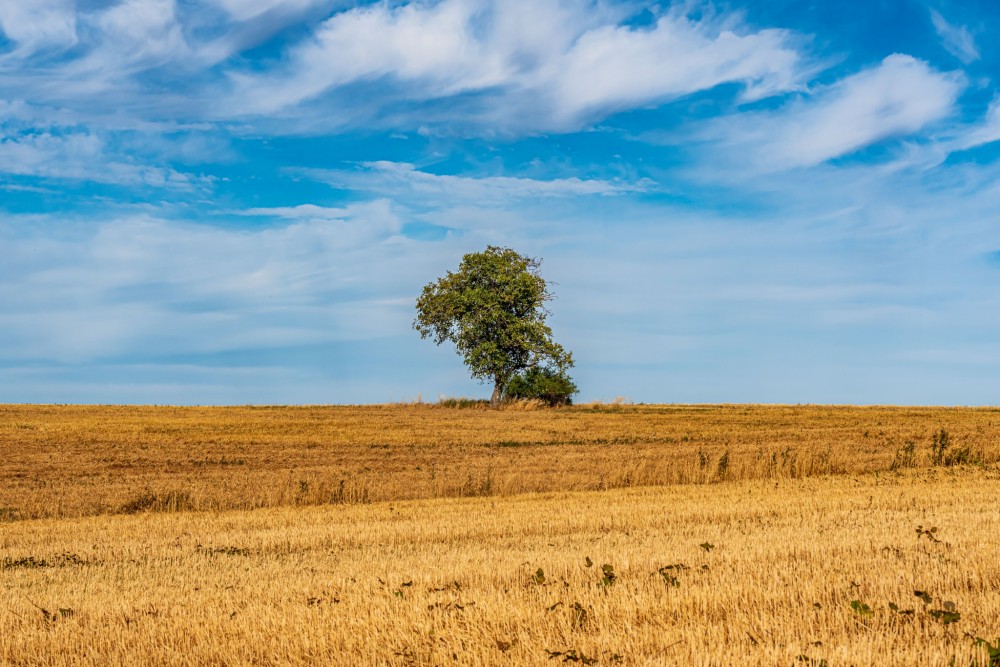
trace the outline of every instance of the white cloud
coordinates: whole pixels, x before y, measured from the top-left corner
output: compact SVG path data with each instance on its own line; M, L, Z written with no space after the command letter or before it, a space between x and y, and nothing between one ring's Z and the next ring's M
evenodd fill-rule
M7 99L24 99L30 109L75 116L92 125L246 120L267 132L316 132L364 126L484 134L575 130L617 111L656 104L727 83L739 84L746 100L800 88L811 71L796 47L800 39L788 31L750 28L732 16L690 18L680 9L669 10L647 26L623 25L637 6L588 0L537 2L530 0L451 0L369 3L327 15L347 0L127 0L76 4L67 0L0 3L0 25L16 47L0 58L0 85ZM277 32L297 21L303 37L277 58L234 61L233 56L273 39Z
M388 203L378 201L341 208L335 217L324 210L315 217L303 215L310 209L259 211L255 214L292 218L295 222L248 231L171 221L150 217L125 217L84 225L46 220L0 222L0 245L14 257L0 267L0 333L4 356L78 362L108 356L141 353L154 340L157 355L209 353L215 351L376 337L399 330L402 308L390 300L395 296L388 274L371 275L372 261L387 262L406 273L406 266L419 260L396 238L401 224Z
M980 55L976 46L973 36L965 26L951 25L937 10L931 9L930 12L933 25L946 50L965 64L969 64L979 59Z
M21 132L13 135L4 136L0 126L0 173L107 183L189 189L198 184L199 179L169 168L146 165L109 153L100 137L85 131L56 132L51 130Z
M188 49L177 18L174 0L125 0L94 17L94 22L101 30L106 41L96 53L115 53L118 58L126 58L133 61L144 61L161 62L165 59L174 57ZM98 57L102 65L107 65L106 58Z
M796 88L800 82L800 56L788 46L790 35L776 29L741 35L728 30L719 31L673 14L660 18L654 28L641 30L618 26L604 26L581 35L567 52L547 70L538 71L532 86L537 92L553 91L555 112L559 118L574 122L593 113L633 107L685 95L729 82L745 84L747 97L756 98Z
M902 146L895 158L886 165L886 170L914 169L927 170L940 166L950 155L978 148L995 142L1000 141L1000 99L996 99L990 104L984 117L976 122L960 124L946 128L923 142L906 144Z
M655 186L649 179L636 182L613 181L573 177L544 180L524 177L496 176L473 177L435 174L419 170L412 164L387 161L363 163L361 170L298 170L309 177L338 187L374 193L380 196L390 196L401 199L433 200L454 206L465 203L492 204L528 199L592 196L611 196L646 191Z
M363 204L355 204L340 208L323 207L311 204L286 207L253 208L238 212L243 215L271 217L297 221L293 225L284 229L283 235L297 237L301 234L316 235L317 230L327 230L331 233L323 245L330 248L345 247L390 239L402 230L401 218L388 200L380 199Z
M213 0L220 6L234 19L238 21L246 21L262 15L277 12L297 12L318 5L330 4L328 0Z
M463 120L534 129L570 129L618 110L662 102L730 82L744 85L746 97L760 97L800 87L804 75L802 58L792 45L795 36L782 30L754 30L709 19L694 21L679 11L669 11L648 28L619 25L623 12L581 1L557 4L510 0L442 0L436 3L380 4L344 11L326 20L309 39L290 50L285 64L264 73L232 71L236 91L222 114L253 115L286 113L303 104L315 103L349 85L383 80L389 87L380 93L387 107L396 99L435 100L470 94L484 95L489 102L469 101ZM461 105L452 109L461 118Z
M946 118L954 112L956 101L966 82L960 74L935 72L927 63L907 55L895 54L886 58L877 66L847 77L800 100L794 101L773 112L748 113L713 121L706 136L721 142L740 165L766 171L815 166L832 159L848 155L886 138L910 135Z
M948 152L966 150L995 142L1000 140L1000 97L990 104L982 121L973 125L959 128L955 137L943 143Z
M20 58L26 57L37 51L47 48L65 49L77 43L77 30L75 9L73 0L31 0L27 2L15 0L0 3L0 29L9 39L17 44L14 56ZM0 63L5 58L0 57Z

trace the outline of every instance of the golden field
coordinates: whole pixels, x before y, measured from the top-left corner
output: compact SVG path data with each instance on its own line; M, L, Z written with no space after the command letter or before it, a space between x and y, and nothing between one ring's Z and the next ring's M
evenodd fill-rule
M1000 411L983 409L716 406L581 406L563 410L497 411L416 405L324 408L240 408L0 407L0 508L0 665L741 665L990 665L990 646L1000 649Z
M455 409L421 404L392 406L202 408L82 406L0 406L0 520L69 517L154 510L220 510L337 503L349 504L439 497L506 496L529 492L585 490L870 472L930 465L934 435L944 428L950 436L947 454L987 465L1000 461L1000 409L773 406L647 406L593 405L554 410Z

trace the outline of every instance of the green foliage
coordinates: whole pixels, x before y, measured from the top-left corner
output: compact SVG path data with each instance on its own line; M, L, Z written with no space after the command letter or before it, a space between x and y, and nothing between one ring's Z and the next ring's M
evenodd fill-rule
M957 622L961 619L961 614L958 612L945 609L937 609L933 610L929 610L928 613L931 617L945 625Z
M916 466L916 444L913 440L908 440L897 450L893 461L890 465L890 470L896 470L904 468L911 468Z
M614 570L614 566L610 564L602 564L602 578L600 582L601 586L608 587L613 586L617 579L617 575Z
M934 433L932 443L932 460L935 465L939 465L946 464L946 452L950 444L950 438L948 432L943 428L939 431Z
M989 660L988 667L1000 667L1000 637L996 641L996 645L983 638L967 633L966 636L973 640L975 646L984 648L987 652ZM974 665L978 666L981 663L975 662Z
M949 433L943 428L933 434L932 441L932 464L937 465L950 466L970 464L982 464L980 458L975 455L970 447L958 448L953 449Z
M539 400L551 406L572 405L572 396L578 392L577 386L563 371L546 367L533 366L515 375L507 384L503 393L503 397L508 400L525 399Z
M933 596L928 591L920 590L913 590L914 596L923 603L922 613L918 613L914 608L903 609L893 601L888 602L888 609L894 614L896 619L901 622L905 620L911 621L918 617L929 618L946 626L959 622L962 617L955 602L946 600L939 601L938 608L929 608L934 601ZM863 617L875 616L875 610L860 600L855 599L851 601L850 605L854 612Z
M497 404L507 383L519 372L536 367L550 368L562 374L573 365L572 355L552 340L552 331L545 321L548 314L543 304L553 298L546 282L539 274L540 260L523 256L508 248L490 246L483 252L466 254L457 270L425 286L416 304L417 316L413 325L423 338L430 338L439 345L446 341L452 341L474 378L494 383L492 403Z
M680 563L660 567L657 571L668 586L675 587L680 587L680 581L676 575L676 574L690 569L687 565Z
M852 600L850 604L852 609L858 614L862 616L869 616L874 613L870 606L866 604L859 600L855 599L856 600Z

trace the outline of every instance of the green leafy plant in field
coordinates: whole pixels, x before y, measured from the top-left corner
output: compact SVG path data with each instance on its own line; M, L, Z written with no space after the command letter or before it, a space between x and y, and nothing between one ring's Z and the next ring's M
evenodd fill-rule
M916 444L913 440L908 440L896 451L893 462L889 465L891 470L896 470L906 468L911 468L916 466Z
M599 584L604 587L611 587L617 580L617 576L614 570L614 566L610 564L602 564L602 578Z
M931 608L935 598L927 591L921 590L914 590L913 595L923 603L923 616L946 626L956 623L961 620L961 614L953 601L942 600L937 608ZM917 617L917 611L912 608L903 608L891 600L886 607L900 618L907 618L911 619ZM850 604L854 612L864 617L870 617L876 613L874 609L860 600L854 599Z
M667 585L673 587L680 587L680 581L676 575L676 574L690 569L688 566L682 563L677 563L660 567L654 574L659 574Z
M970 638L973 642L973 646L981 647L985 649L987 653L988 662L983 665L977 661L973 662L970 667L1000 667L1000 636L996 639L994 644L983 638L966 632L966 637Z
M850 602L851 608L858 614L863 617L871 616L875 613L868 604L862 602L861 600L855 599Z
M950 466L970 464L981 464L981 459L973 454L971 447L953 448L950 435L943 427L932 435L932 464L937 465Z

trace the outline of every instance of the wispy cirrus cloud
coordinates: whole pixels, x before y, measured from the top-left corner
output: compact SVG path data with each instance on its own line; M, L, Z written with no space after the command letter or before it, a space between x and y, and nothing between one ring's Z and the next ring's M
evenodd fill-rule
M281 15L296 14L308 9L316 7L330 7L344 4L343 0L338 1L334 0L214 0L214 4L218 5L234 20L244 22L264 15L274 18Z
M9 101L20 101L19 117L28 130L21 136L7 136L0 168L12 173L112 182L175 183L181 178L167 151L157 160L152 151L124 151L141 143L134 135L123 141L116 132L148 135L148 145L162 145L169 125L206 125L227 132L275 134L346 132L358 127L515 136L546 131L569 132L619 111L661 103L729 83L739 86L747 100L801 87L811 69L797 36L789 31L748 27L733 15L688 16L682 7L660 12L643 26L625 23L638 9L630 4L570 0L554 4L521 0L452 0L354 5L338 0L205 0L185 4L172 0L128 0L84 4L47 0L38 3L6 3L0 10L0 26L10 43L0 58L0 83ZM297 28L273 57L243 59L245 52L267 42L287 24ZM574 190L584 195L600 184L568 180L534 188L539 197ZM529 182L494 181L489 192L521 192ZM90 168L78 167L73 159L86 156ZM132 164L146 175L128 176ZM419 173L408 178L413 188Z
M979 59L980 55L976 45L975 40L970 31L964 26L950 24L937 10L931 9L930 13L933 26L946 50L962 62L967 65Z
M268 72L230 71L236 91L224 113L242 116L294 114L296 109L314 104L335 108L346 100L337 93L352 86L367 85L366 94L375 97L374 111L398 124L402 115L392 107L402 100L450 100L447 121L495 130L568 130L620 110L665 101L728 83L740 84L749 99L792 90L802 85L808 66L796 47L794 34L779 29L752 30L731 19L691 19L679 10L670 10L645 27L622 25L627 8L586 2L540 3L517 0L443 0L437 3L383 4L360 7L338 13L318 26L312 38L290 48L283 62ZM435 110L421 109L425 119L434 119Z
M655 188L655 184L647 178L632 182L619 180L583 179L578 177L543 179L514 176L461 176L449 174L437 174L421 170L412 164L387 161L362 163L357 170L337 170L301 169L295 171L315 180L327 183L335 187L405 200L414 200L444 202L452 206L470 203L494 204L529 199L570 198L593 196L612 196L643 192Z
M0 216L0 243L13 257L0 268L1 358L19 357L73 363L138 353L155 338L158 354L205 353L220 350L276 346L384 335L387 318L399 308L383 303L366 303L371 295L396 296L384 281L367 275L372 262L394 257L403 265L414 260L399 259L399 242L382 246L397 236L401 222L387 202L372 202L303 216L290 209L251 212L290 221L249 232L148 216L118 216L111 220L67 225L45 216L35 216L30 224Z
M712 121L703 137L716 142L744 168L767 172L814 166L854 153L884 139L911 135L952 115L959 95L965 86L965 78L959 73L937 71L925 62L907 55L895 54L885 58L879 65L846 77L829 86L819 88L772 111L747 113Z
M109 152L105 143L99 136L84 130L77 129L65 131L27 131L5 136L0 132L0 173L23 176L33 176L45 179L62 179L134 186L146 186L188 189L205 184L205 179L177 171L171 168L151 165Z
M44 49L64 50L78 42L75 6L70 0L35 0L31 2L7 2L0 4L0 31L15 44L13 53L7 56L0 56L0 63L11 57L24 58Z

